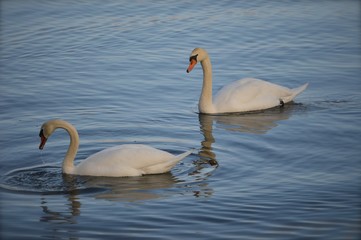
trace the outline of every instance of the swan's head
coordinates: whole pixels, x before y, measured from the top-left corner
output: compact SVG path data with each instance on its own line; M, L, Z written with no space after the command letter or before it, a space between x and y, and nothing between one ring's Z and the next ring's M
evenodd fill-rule
M195 48L192 52L189 59L190 63L187 69L187 73L189 73L195 66L198 62L201 62L207 58L208 58L208 54L204 49L200 48Z
M49 120L42 125L39 133L40 141L39 149L41 150L43 149L45 145L47 140L50 136L55 130L57 128L55 122L59 120Z

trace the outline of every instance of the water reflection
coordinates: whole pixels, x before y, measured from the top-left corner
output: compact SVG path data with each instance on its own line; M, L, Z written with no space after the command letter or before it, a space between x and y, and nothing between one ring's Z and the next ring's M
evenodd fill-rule
M44 195L41 199L41 206L43 213L43 214L40 218L41 223L42 222L49 222L64 223L68 223L73 224L77 223L76 218L78 216L80 216L80 210L81 204L77 197L78 193L76 193L76 190L68 194L67 199L69 203L70 204L66 204L70 207L65 211L55 211L50 209L48 205L48 201L47 201L45 196Z
M199 114L200 131L201 131L204 137L204 139L201 143L201 148L199 152L199 155L203 161L204 160L210 162L211 165L217 165L216 154L213 152L212 145L215 141L214 137L213 136L213 120L212 116L209 115Z
M238 132L256 134L266 134L270 130L278 126L278 121L286 120L290 118L293 112L305 109L302 104L289 103L280 108L275 108L257 112L224 114L222 115L214 115L198 114L199 118L200 130L204 137L204 139L201 143L201 147L199 151L199 156L203 162L214 166L218 166L217 158L215 152L213 151L212 144L216 141L213 135L213 128L215 127L234 132ZM215 121L215 126L213 124Z
M212 134L212 125L215 120L217 127L231 131L236 131L245 133L260 134L264 134L275 127L277 127L279 121L289 119L294 111L298 110L303 105L292 103L287 104L280 108L275 108L263 111L258 112L244 113L236 113L221 115L209 115L199 114L199 119L201 130L204 134L205 140L202 144L202 148L208 155L210 151L206 151L207 149L211 149L211 145L214 141Z
M171 173L166 173L162 174L152 175L147 175L139 177L123 178L99 177L93 177L89 178L86 182L87 186L94 188L106 188L107 190L96 194L95 198L99 199L103 199L115 201L124 201L129 202L142 201L161 198L168 196L167 191L162 191L165 189L169 189L173 188L178 181Z
M95 177L89 177L86 181L87 188L102 189L105 191L99 191L93 195L97 199L102 199L111 201L134 202L140 202L170 197L176 195L183 195L190 194L196 197L208 197L212 195L213 190L208 184L207 180L214 168L208 164L204 164L195 160L187 170L176 169L174 174L170 172L162 174L152 175L147 175L139 177L123 178Z
M86 198L86 194L96 199L100 199L129 202L140 201L155 199L166 196L164 189L171 189L179 181L170 173L155 175L147 175L143 177L118 178L104 177L76 176L62 174L62 180L64 189L68 189L61 195L58 193L42 193L40 206L43 211L39 218L40 222L48 223L47 227L48 233L54 233L54 236L59 236L59 233L64 233L71 238L76 237L78 232L76 227L70 227L77 224L77 219L81 214L81 199ZM82 186L78 186L81 181ZM66 200L62 200L64 197Z

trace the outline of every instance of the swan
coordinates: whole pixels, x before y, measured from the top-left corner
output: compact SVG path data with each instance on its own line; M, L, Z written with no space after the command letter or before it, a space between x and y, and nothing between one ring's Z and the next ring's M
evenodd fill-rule
M191 72L197 63L200 62L203 70L203 85L198 107L200 113L209 114L240 112L244 112L262 110L278 106L282 106L286 103L292 101L295 97L306 89L309 83L307 83L297 88L291 89L262 80L254 78L245 78L231 83L221 88L215 96L212 102L212 68L210 59L208 54L203 48L195 48L192 52L189 59L190 63L187 69L187 73Z
M105 149L90 156L74 167L74 161L79 145L79 136L77 131L74 126L63 120L57 119L53 119L44 123L41 127L39 135L41 139L39 149L42 150L51 134L58 128L66 129L70 137L70 144L62 165L62 170L64 174L95 176L118 177L139 176L149 174L158 174L167 172L181 160L190 154L191 154L192 150L188 151L176 156L167 152L146 145L138 144L125 144L112 147Z

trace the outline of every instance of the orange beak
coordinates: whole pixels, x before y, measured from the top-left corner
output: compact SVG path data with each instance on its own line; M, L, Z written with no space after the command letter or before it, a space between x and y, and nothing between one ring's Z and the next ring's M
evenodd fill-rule
M190 63L187 69L187 73L191 72L193 68L194 68L197 63L198 62L194 59L192 59L191 58Z

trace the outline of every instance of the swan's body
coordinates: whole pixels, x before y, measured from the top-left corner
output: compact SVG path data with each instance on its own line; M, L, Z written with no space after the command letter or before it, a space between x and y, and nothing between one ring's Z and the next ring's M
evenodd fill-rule
M139 176L147 174L157 174L167 172L181 160L190 154L192 151L188 151L176 156L167 152L146 145L138 144L128 144L120 145L105 149L90 156L74 167L74 161L79 145L79 136L74 126L65 121L56 119L54 120L49 120L42 125L40 133L41 141L39 149L43 149L47 139L57 128L63 128L70 134L70 144L62 166L63 173L77 175L100 176L118 177L133 176Z
M297 88L291 89L262 80L253 78L245 78L231 83L225 86L215 95L214 100L212 98L212 68L210 59L207 52L203 49L197 48L192 51L190 58L190 64L187 70L188 73L193 69L197 62L201 63L203 71L203 85L198 107L200 113L213 114L221 113L242 112L261 110L270 108L285 104L293 100L295 97L306 89L308 85L307 83Z

